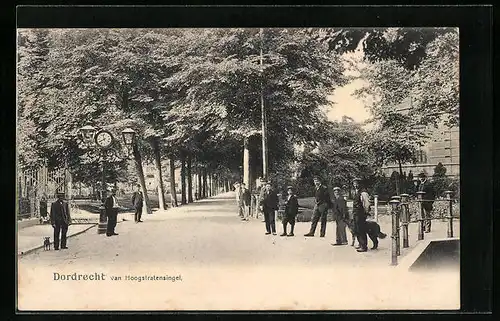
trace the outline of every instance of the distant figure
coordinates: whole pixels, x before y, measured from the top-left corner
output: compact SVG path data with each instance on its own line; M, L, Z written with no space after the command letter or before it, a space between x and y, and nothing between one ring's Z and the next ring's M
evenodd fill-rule
M64 193L57 193L57 200L51 204L50 216L50 220L51 224L54 229L54 250L59 250L59 246L62 249L67 249L67 233L69 226L71 223L70 211L68 203L64 199Z
M132 199L132 203L135 210L135 213L134 220L136 223L140 222L144 222L141 219L143 207L143 200L144 200L142 191L141 190L141 185L139 184L137 185L137 189L133 194Z
M236 204L238 208L238 215L241 217L243 217L241 202L241 193L240 189L241 187L239 182L238 182L234 184L236 200Z
M418 175L420 180L418 188L418 191L426 193L423 196L424 201L422 202L422 206L424 210L424 232L428 234L431 230L431 224L433 205L436 196L434 187L431 182L427 179L425 172L422 172Z
M321 179L318 177L314 177L314 183L316 188L315 197L316 202L314 208L312 221L311 226L309 233L308 233L303 236L313 237L315 233L316 228L318 221L322 220L321 221L320 237L325 237L326 231L327 218L328 210L331 205L331 201L329 193L327 187L323 185Z
M249 219L250 210L251 202L251 194L246 185L245 183L241 183L240 192L240 202L241 210L243 213L242 221L248 221Z
M47 210L47 198L43 195L40 200L40 216L44 218L46 217L48 213Z
M341 195L341 191L340 187L334 187L333 192L334 192L333 209L333 217L336 223L336 243L331 245L347 245L348 243L346 231L346 223L349 219L349 215L348 210L347 203L343 196Z
M276 236L275 215L275 211L277 211L279 207L279 200L278 196L276 192L272 187L271 182L266 182L263 200L262 198L261 203L263 209L264 217L266 228L266 235L272 234Z
M299 206L297 196L293 192L293 187L288 185L287 192L287 196L285 206L285 213L283 219L283 233L279 236L294 236L294 229L296 216L298 212L298 208ZM289 234L287 234L287 225L289 222L291 229Z
M114 190L108 190L108 196L105 201L105 207L106 215L108 219L107 226L107 230L106 234L108 237L116 235L119 233L115 233L115 229L117 222L117 218L119 206L116 197L116 191Z

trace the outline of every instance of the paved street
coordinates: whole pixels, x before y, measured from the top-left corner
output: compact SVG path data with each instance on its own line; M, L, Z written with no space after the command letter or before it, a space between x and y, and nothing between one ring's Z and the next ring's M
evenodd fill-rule
M68 251L37 251L18 258L18 305L20 310L51 310L55 309L90 310L98 309L111 310L196 310L295 309L454 309L459 308L459 272L433 272L418 274L402 271L390 266L390 220L386 217L380 217L382 229L389 237L380 241L379 250L358 254L351 246L335 247L330 245L334 240L334 222L329 224L326 238L306 238L302 235L308 231L310 223L296 223L295 237L280 237L281 223L277 222L278 236L264 235L265 229L260 217L244 223L238 218L233 193L227 193L178 208L143 215L144 222L138 224L128 220L117 225L116 231L120 235L113 237L98 235L95 228L68 239ZM62 281L60 275L76 273L104 275L104 280L72 280ZM146 276L181 276L175 282L168 280L125 280L126 276ZM446 222L434 224L434 231L425 237L446 238ZM411 246L416 245L416 225L410 228ZM119 281L111 280L112 276L121 277ZM402 257L409 251L403 248Z

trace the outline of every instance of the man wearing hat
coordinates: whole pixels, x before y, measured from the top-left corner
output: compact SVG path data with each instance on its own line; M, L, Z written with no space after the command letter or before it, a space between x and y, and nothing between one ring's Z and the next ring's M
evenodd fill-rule
M435 190L431 182L427 178L425 172L421 172L419 175L419 181L418 191L424 192L422 205L424 217L423 216L424 222L424 232L428 234L431 230L431 218L432 218L431 214L433 209L433 205L435 198Z
M134 220L136 223L143 222L141 219L143 208L143 202L144 200L143 195L141 190L141 186L139 183L136 188L138 189L133 193L132 200L132 204L135 210Z
M322 183L321 179L317 176L313 178L316 189L315 196L315 201L316 201L314 209L311 227L309 232L303 236L309 237L313 237L315 233L316 227L319 220L321 221L320 237L325 237L326 231L326 227L328 210L332 203L331 202L330 195L327 188Z
M294 231L295 219L298 212L298 201L297 197L293 192L293 187L288 185L287 190L287 197L285 203L285 214L283 218L283 233L279 236L294 236ZM289 234L287 234L287 225L289 222L291 229Z
M250 210L251 202L251 194L247 187L245 183L241 183L240 192L240 204L241 210L243 213L242 221L248 221L249 219Z
M334 195L333 206L333 217L336 223L336 243L331 245L344 245L348 244L346 232L346 222L349 218L349 215L346 201L341 194L341 187L334 187L333 190Z
M106 234L108 237L116 235L119 233L115 233L115 229L117 222L117 218L119 206L116 197L116 191L117 190L113 189L112 190L108 190L108 196L105 201L105 209L108 220L107 225L107 229Z
M54 229L54 250L59 250L59 246L62 249L67 249L66 243L67 241L67 234L68 228L71 222L70 212L68 203L64 199L64 193L57 193L57 200L51 204L50 215L50 220L51 224Z
M276 192L272 187L271 182L268 181L265 188L263 200L262 198L261 203L263 209L264 217L266 228L266 235L272 234L276 236L275 215L275 211L277 211L279 207L279 200L278 196Z
M361 179L356 177L353 181L354 192L353 199L353 210L354 228L354 232L358 240L359 246L357 249L358 252L367 252L367 234L366 219L369 214L370 208L370 203L369 194L364 190L362 190L360 185Z

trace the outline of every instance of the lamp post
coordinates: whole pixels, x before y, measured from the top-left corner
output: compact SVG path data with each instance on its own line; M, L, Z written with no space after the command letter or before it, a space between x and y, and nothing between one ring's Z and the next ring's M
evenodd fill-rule
M102 158L102 175L101 182L102 180L101 195L101 204L99 208L100 213L99 222L97 233L102 234L106 233L107 225L107 218L105 210L105 193L107 189L105 179L105 165L107 154L115 154L113 153L109 153L114 139L113 135L108 131L96 128L90 125L87 125L79 129L79 134L86 148L93 148L98 151ZM134 143L135 137L135 131L129 128L127 128L122 132L123 140L126 146L130 146Z
M99 208L99 213L100 213L98 226L97 233L102 234L106 233L107 224L107 220L104 203L105 203L105 195L106 188L105 177L105 158L104 149L99 147L99 146L96 142L96 135L98 131L96 128L90 125L86 125L80 129L80 133L81 137L87 148L92 147L98 149L102 157L102 165L101 191L101 204Z

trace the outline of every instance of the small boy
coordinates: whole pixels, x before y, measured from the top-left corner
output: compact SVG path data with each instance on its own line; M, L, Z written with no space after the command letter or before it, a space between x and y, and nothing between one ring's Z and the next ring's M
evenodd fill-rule
M293 187L288 185L287 190L288 196L286 200L285 207L285 213L283 219L283 233L279 236L294 236L294 231L295 219L298 212L298 206L299 208L297 197L293 192ZM287 223L289 223L291 227L291 230L289 234L287 234Z

